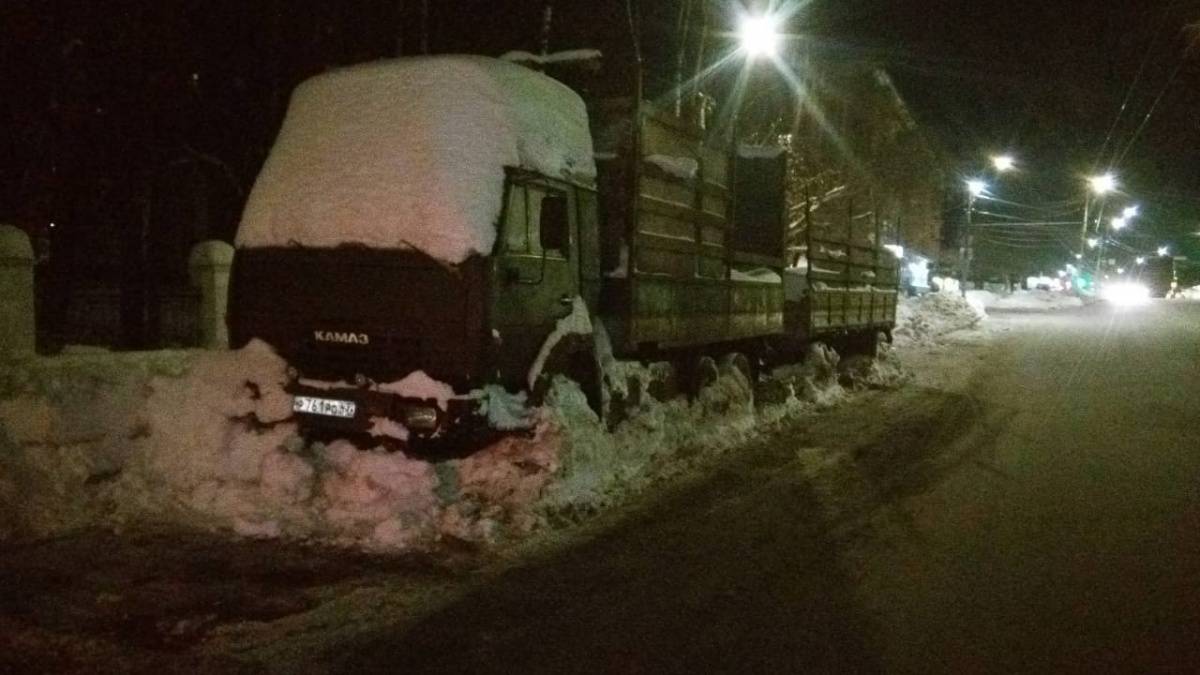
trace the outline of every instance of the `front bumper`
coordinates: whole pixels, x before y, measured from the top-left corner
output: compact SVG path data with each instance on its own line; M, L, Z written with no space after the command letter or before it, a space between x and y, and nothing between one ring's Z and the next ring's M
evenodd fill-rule
M452 399L447 402L445 411L441 409L436 400L405 397L395 394L354 387L320 387L294 382L284 388L292 397L301 396L352 403L354 407L353 417L344 417L295 411L296 418L303 429L329 431L350 434L369 434L377 428L379 419L385 419L404 426L412 436L431 438L462 426L472 426L478 418L478 401L470 399Z

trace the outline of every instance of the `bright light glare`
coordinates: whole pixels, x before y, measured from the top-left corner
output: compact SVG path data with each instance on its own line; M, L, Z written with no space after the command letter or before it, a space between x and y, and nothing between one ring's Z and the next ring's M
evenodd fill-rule
M1125 269L1122 267L1118 267L1117 269L1117 273L1120 275L1122 275L1125 273Z
M1099 240L1093 237L1087 239L1086 242L1089 248L1096 248L1099 244Z
M1160 256L1167 256L1169 253L1169 248L1166 246L1159 246L1156 253Z
M966 184L969 193L973 196L977 197L981 195L986 191L987 187L986 183L983 181L974 179L972 180L968 180Z
M1139 207L1136 205L1132 205L1127 207L1123 211L1123 217L1126 219L1131 219L1137 217L1139 214Z
M1102 195L1115 189L1117 184L1115 176L1111 172L1103 175L1093 177L1089 179L1089 184L1093 192L1097 194Z
M1075 253L1074 255L1075 259L1079 260L1082 259L1082 254L1080 253Z
M1119 230L1125 227L1128 223L1128 219L1125 217L1114 217L1111 222L1112 226L1114 230Z
M1008 171L1015 167L1015 159L1010 155L1000 155L992 157L992 162L995 169L1000 172Z
M1136 259L1136 264L1141 265L1145 263L1145 257L1139 255Z
M1150 294L1148 288L1143 284L1131 282L1117 282L1103 285L1100 291L1100 297L1119 306L1126 306L1142 304L1148 302Z
M741 48L752 59L761 56L773 56L777 53L780 40L780 36L778 32L778 19L763 14L762 16L747 16L742 18L739 30L739 40Z

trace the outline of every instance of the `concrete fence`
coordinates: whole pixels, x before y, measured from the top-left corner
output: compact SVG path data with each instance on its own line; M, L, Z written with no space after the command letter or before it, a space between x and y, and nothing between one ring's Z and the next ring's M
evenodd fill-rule
M36 336L34 298L34 257L29 238L22 230L10 225L0 225L0 353L32 353L36 346Z
M229 278L234 252L230 244L220 241L203 241L192 247L188 262L190 279L201 291L198 316L200 347L210 349L227 349L229 342L226 320Z
M188 261L188 274L193 288L175 287L160 290L155 296L153 314L162 345L180 347L190 346L208 349L226 349L230 345L226 323L228 287L234 249L230 244L220 241L203 241L193 246ZM35 352L38 342L36 314L38 305L35 295L35 256L28 236L20 228L0 224L0 356ZM50 345L83 344L106 346L115 345L121 338L121 293L118 287L100 286L71 291L61 311L61 316L43 337Z

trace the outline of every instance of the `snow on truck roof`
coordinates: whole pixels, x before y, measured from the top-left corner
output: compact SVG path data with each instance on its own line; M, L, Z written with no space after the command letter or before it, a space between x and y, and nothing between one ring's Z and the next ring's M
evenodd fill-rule
M528 168L546 175L589 181L596 175L585 107L581 99L564 84L525 67L490 58L471 56L436 56L381 61L327 73L303 82L294 93L282 128L249 197L236 240L238 247L289 246L333 247L343 244L361 244L377 248L415 248L453 265L475 254L489 254L496 238L495 225L501 210L505 166Z

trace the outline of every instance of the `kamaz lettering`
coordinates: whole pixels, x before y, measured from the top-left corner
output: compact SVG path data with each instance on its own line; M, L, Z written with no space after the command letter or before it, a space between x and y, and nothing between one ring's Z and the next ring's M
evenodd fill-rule
M314 338L317 342L324 342L361 345L368 345L370 341L369 335L362 333L326 331L317 330L313 332Z

